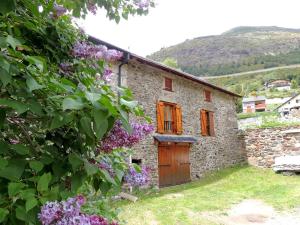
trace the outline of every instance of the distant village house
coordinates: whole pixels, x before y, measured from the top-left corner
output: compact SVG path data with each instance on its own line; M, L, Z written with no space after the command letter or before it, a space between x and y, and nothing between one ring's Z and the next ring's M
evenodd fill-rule
M282 117L295 117L300 118L300 93L292 97L287 101L279 106L274 110L277 110L279 112Z
M290 90L291 88L291 82L288 80L281 79L279 80L273 80L266 83L265 86L268 88L274 88L278 90Z
M243 98L242 102L243 112L244 113L250 113L261 112L266 111L266 97L264 96L252 96L248 98Z

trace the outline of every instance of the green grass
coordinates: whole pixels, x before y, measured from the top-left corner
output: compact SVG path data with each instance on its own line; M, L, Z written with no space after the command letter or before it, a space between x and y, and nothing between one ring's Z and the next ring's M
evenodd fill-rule
M121 208L120 218L126 221L130 225L201 225L214 225L211 221L204 216L203 212L214 211L224 212L233 205L238 203L244 199L260 199L280 210L292 208L300 205L300 176L288 177L278 175L268 169L261 169L250 167L236 167L227 169L214 173L208 175L204 178L198 181L183 185L166 188L156 191L147 191L149 194L143 193L138 194L139 200L135 203L129 202L124 200L116 202L114 206Z
M278 114L278 112L269 111L265 111L265 112L248 113L240 113L236 116L238 116L238 119L244 119L257 117L264 116L277 116Z

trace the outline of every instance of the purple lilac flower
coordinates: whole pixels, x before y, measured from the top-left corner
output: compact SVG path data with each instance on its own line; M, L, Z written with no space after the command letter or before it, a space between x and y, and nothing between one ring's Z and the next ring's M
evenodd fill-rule
M148 167L143 166L141 169L141 172L137 172L135 168L132 166L130 166L127 174L126 174L124 178L125 182L129 184L134 187L138 187L143 186L148 184L150 180L150 168Z
M131 126L133 130L132 133L128 133L122 126L122 122L121 121L117 121L112 129L106 137L101 141L100 145L100 149L106 152L108 152L118 148L127 147L129 148L140 141L153 131L154 131L154 127L152 125L148 124L131 123Z
M53 8L54 12L54 16L55 18L59 17L63 15L67 12L67 9L62 6L55 4Z
M147 9L150 5L150 0L136 0L134 3L138 8L143 9Z
M73 66L69 63L60 63L59 66L60 71L64 74L69 74L73 72Z
M49 225L58 220L62 217L62 209L61 204L56 201L52 202L47 202L41 209L41 213L39 213L38 217L40 221L41 221L43 225Z
M98 162L98 166L101 170L105 170L111 175L109 176L114 177L115 175L114 169L113 169L112 165L111 165L108 163L104 161L103 161L99 163Z
M112 77L113 74L111 69L109 68L105 68L104 70L103 77L102 77L104 81L108 81L107 82L111 81Z
M54 201L56 202L48 202L42 207L41 211L38 216L40 222L44 225L119 225L116 223L109 223L108 220L100 216L94 215L89 215L81 212L81 206L85 204L86 200L82 195L80 195L74 198L69 198L65 201L60 202Z
M103 59L107 61L112 61L120 59L123 55L123 53L119 51L115 50L108 50L106 46L102 45L95 45L85 42L78 42L73 46L72 54L76 57L90 59L97 59L95 60Z
M87 7L88 11L89 11L94 15L96 15L97 11L97 7L96 4L89 2L87 5Z

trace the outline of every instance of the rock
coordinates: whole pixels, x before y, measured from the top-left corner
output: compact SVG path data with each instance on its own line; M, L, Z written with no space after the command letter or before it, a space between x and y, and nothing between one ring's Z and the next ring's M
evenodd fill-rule
M287 172L291 172L295 173L296 172L300 172L300 155L296 155L294 156L283 156L275 158L275 163L273 166L273 170L276 172L282 172L280 171Z

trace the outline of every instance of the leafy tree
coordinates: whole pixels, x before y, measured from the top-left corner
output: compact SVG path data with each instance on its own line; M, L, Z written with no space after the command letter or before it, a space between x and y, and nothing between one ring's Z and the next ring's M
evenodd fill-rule
M297 82L294 78L291 82L291 88L293 89L297 89L299 87Z
M84 17L89 11L94 13L97 8L104 8L109 19L113 19L118 22L121 17L126 18L130 15L140 15L148 13L149 1L136 1L84 0L80 1L64 0L53 1L35 0L1 0L0 5L0 165L0 223L16 225L25 224L39 224L37 216L41 206L48 201L61 200L77 194L79 189L86 183L96 191L100 193L103 199L120 190L122 179L127 168L124 158L125 151L121 149L107 152L102 151L101 140L105 139L118 121L129 134L132 130L128 118L130 112L140 117L145 117L142 110L133 99L130 90L120 87L120 99L105 80L110 73L109 61L122 57L121 53L114 50L109 50L102 46L95 46L87 41L87 36L72 25L71 17L67 12L72 12L73 16ZM115 172L113 176L100 166L103 161L108 162ZM107 212L104 207L103 212Z
M173 58L167 57L162 63L168 66L176 69L180 69L180 66L179 68L177 60Z

